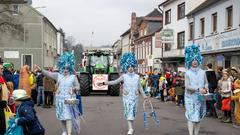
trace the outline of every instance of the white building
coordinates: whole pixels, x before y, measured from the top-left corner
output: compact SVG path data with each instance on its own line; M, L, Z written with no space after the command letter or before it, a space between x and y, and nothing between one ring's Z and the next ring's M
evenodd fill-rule
M178 67L184 67L184 49L189 37L185 36L188 35L187 18L185 15L186 13L185 14L186 5L185 0L166 0L158 6L162 7L163 13L163 29L172 29L173 31L173 41L171 44L169 43L164 44L163 49L162 60L164 68L165 67L170 67L176 70L177 70Z
M127 30L127 31L123 33L120 37L121 37L122 54L124 54L126 52L130 52L130 29Z
M117 71L120 71L120 61L122 54L122 47L121 40L117 40L113 45L112 47L115 54L114 61L114 67L117 67Z
M189 13L188 14L188 28L189 34L186 35L189 40L189 44L193 43L200 45L203 55L205 59L205 64L211 62L215 67L220 66L227 68L231 66L240 66L240 0L209 0L204 2L196 8Z

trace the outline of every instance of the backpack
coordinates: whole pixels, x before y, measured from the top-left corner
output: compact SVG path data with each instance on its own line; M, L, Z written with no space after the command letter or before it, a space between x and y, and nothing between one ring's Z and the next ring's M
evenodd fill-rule
M19 118L19 115L17 110L17 113L15 117L10 119L9 119L8 123L8 127L6 133L3 135L24 135L23 131L23 127L18 125L16 125L18 124L14 121Z

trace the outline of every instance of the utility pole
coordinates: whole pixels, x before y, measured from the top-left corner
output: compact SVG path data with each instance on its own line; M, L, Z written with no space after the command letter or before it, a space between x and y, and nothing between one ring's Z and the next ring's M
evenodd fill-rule
M93 32L92 30L91 36L91 40L90 47L92 47L93 41L94 30Z

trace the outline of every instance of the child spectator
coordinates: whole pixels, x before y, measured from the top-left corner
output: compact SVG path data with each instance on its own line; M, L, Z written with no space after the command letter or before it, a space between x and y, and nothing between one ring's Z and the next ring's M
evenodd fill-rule
M18 124L18 125L23 127L23 131L24 135L44 135L45 130L40 123L37 116L36 117L36 112L34 108L34 104L31 99L31 98L27 96L27 94L25 90L15 90L13 93L13 97L15 101L16 107L17 105L17 110L19 118L14 121Z
M184 82L184 78L182 74L179 74L179 75L176 80L175 89L175 93L177 97L177 105L180 106L182 104L184 107L184 94L185 90L184 92L185 87L184 89L185 83Z
M221 80L219 82L220 91L222 98L222 105L221 109L224 113L224 118L223 116L222 122L226 123L230 123L231 121L231 109L230 105L231 99L231 80L228 73L227 72L223 72L223 76Z

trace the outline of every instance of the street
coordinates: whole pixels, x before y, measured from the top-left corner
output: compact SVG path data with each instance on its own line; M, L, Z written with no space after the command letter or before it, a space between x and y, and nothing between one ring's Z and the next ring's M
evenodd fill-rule
M127 126L126 122L123 117L123 111L121 97L113 97L102 95L92 95L88 97L83 97L84 114L85 122L81 122L81 135L126 135L127 131ZM156 127L153 122L149 121L149 128L145 129L143 125L143 121L142 112L143 112L142 105L142 98L140 98L139 107L138 111L137 118L134 125L135 131L135 135L188 135L186 120L184 114L184 108L176 107L173 103L169 102L165 103L159 102L158 100L152 99L155 108L159 115L160 121L160 126ZM240 130L233 128L231 124L224 124L220 122L216 119L210 118L205 118L202 123L200 133L200 135L239 135ZM56 118L55 113L55 108L48 109L44 109L41 107L36 107L37 113L40 120L44 126L46 130L46 135L61 135L61 130L60 125Z

